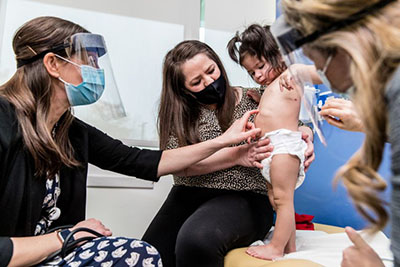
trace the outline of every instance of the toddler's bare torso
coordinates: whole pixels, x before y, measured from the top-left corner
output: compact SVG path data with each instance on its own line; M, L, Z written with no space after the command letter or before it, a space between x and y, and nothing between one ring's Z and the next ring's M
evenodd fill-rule
M265 90L261 98L259 105L259 112L255 119L255 126L262 129L262 137L265 133L283 128L294 131L298 131L298 122L301 99L300 94L295 90L280 90L279 80L277 77Z

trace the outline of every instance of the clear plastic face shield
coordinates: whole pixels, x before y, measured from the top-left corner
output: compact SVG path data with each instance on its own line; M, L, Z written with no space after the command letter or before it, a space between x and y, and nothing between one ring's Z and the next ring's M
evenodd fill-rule
M78 33L73 35L64 42L65 51L67 55L67 60L73 61L77 65L81 66L81 74L84 76L84 71L93 68L92 71L101 71L104 78L101 79L104 87L104 91L98 101L91 105L80 107L74 107L75 113L77 116L85 119L91 119L93 122L94 117L105 119L117 119L126 116L125 110L114 77L108 52L103 36L97 34L87 33ZM87 77L90 83L91 78ZM84 81L85 77L82 77Z
M301 71L302 70L295 65L302 64L308 65L313 64L311 60L306 57L304 51L306 47L304 45L312 42L324 35L344 28L363 19L367 16L397 0L381 0L369 6L365 7L357 12L343 19L326 26L306 36L296 29L291 27L285 20L284 15L278 18L271 27L271 31L279 46L284 59L292 76L294 82L293 87L301 92L303 96L302 101L303 105L307 112L317 134L324 145L326 145L326 140L322 131L322 121L319 117L317 99L315 93L308 95L309 88L313 88L313 83L309 74ZM322 69L317 70L320 77L324 84L330 87L331 82L326 75L325 72L332 58L329 56L326 60L325 65ZM351 92L355 87L351 87L344 91Z
M325 137L322 130L323 121L320 116L318 110L317 95L319 91L314 86L311 75L305 70L304 65L314 65L314 63L305 55L301 45L295 41L300 40L304 37L300 33L287 24L283 15L275 21L271 27L271 32L279 45L281 52L292 78L292 82L291 86L302 95L302 104L299 119L304 122L313 124L314 130L317 134L322 144L327 145Z

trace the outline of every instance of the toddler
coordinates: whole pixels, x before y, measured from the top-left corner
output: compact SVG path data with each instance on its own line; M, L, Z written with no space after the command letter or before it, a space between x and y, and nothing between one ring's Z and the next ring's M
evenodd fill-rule
M259 112L255 119L255 126L262 129L262 138L269 138L274 148L270 157L265 159L261 162L263 166L262 173L267 182L269 199L277 214L274 233L270 243L262 246L249 247L247 253L255 257L269 260L280 257L285 253L296 251L295 238L294 190L301 185L305 178L304 163L307 145L302 138L302 133L298 129L298 121L301 102L301 96L299 90L282 90L282 84L289 85L286 78L290 76L279 52L278 46L269 30L269 26L250 25L241 35L237 34L228 44L228 50L231 58L245 68L253 80L266 89L261 97L254 93L249 96L259 102ZM295 70L309 74L315 82L320 83L319 78L314 66L297 65ZM280 83L281 79L286 82Z

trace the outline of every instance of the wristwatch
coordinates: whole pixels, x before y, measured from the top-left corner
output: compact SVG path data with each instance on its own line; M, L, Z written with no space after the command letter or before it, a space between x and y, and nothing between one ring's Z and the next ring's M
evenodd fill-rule
M71 232L71 230L69 229L60 229L56 231L58 239L59 239L62 244L64 244L64 242L68 236ZM73 236L72 235L69 239L69 243L70 242L75 240Z

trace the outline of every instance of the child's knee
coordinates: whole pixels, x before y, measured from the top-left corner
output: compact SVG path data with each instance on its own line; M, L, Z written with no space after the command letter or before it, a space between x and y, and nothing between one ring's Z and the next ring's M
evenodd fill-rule
M294 191L292 190L283 189L283 190L279 188L275 188L273 191L273 200L276 206L280 206L289 204L293 205L293 199Z

